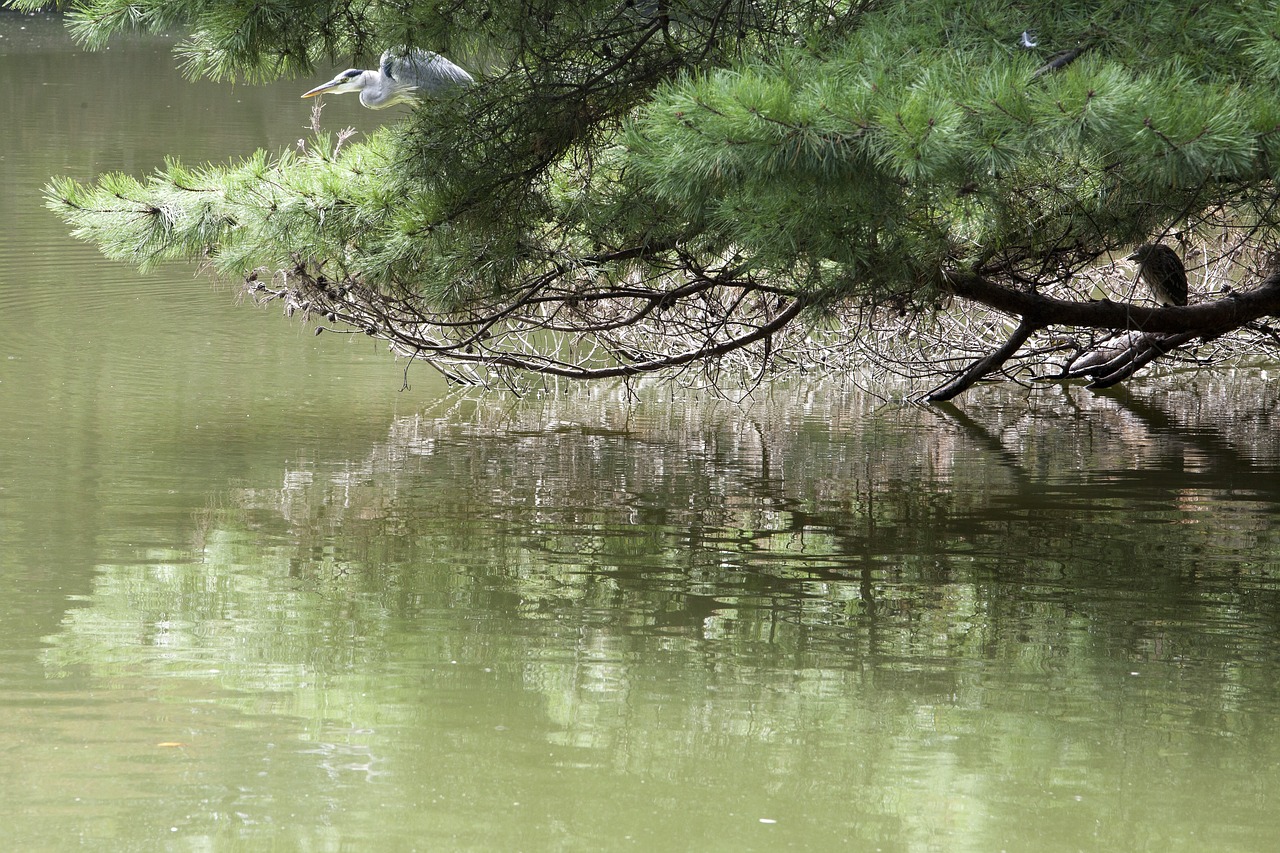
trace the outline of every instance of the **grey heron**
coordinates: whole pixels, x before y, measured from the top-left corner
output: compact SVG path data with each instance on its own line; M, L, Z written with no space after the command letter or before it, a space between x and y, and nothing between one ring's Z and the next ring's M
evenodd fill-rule
M1188 281L1184 265L1174 250L1162 243L1140 245L1126 260L1138 261L1138 277L1148 286L1157 302L1163 306L1185 306L1188 302Z
M358 92L361 104L372 109L382 109L397 103L416 103L420 98L434 97L451 88L467 86L475 82L469 73L456 64L434 52L418 49L406 52L390 50L383 52L378 70L347 69L328 82L314 88L300 96L307 98L328 92L337 93Z

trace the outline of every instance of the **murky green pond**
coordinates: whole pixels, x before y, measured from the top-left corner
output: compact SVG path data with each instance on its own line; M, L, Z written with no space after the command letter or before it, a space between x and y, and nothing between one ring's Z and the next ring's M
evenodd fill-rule
M882 850L887 851L1274 850L1280 827L1280 392L1265 371L1144 381L1109 397L1063 387L972 394L961 409L895 407L832 385L772 387L743 405L660 386L601 386L538 399L456 398L420 367L408 372L365 337L322 336L180 266L147 276L102 260L41 207L40 188L51 174L146 173L171 152L192 163L294 144L309 120L298 84L253 88L184 83L161 41L120 43L101 55L80 53L52 20L0 13L0 779L0 846L15 850ZM366 129L390 118L333 98L324 121Z

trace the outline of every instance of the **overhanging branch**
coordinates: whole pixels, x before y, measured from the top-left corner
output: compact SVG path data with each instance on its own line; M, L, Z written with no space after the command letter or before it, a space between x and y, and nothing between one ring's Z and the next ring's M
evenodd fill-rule
M691 363L720 357L760 341L765 341L791 322L806 306L802 300L796 299L768 322L748 333L684 352L637 362L595 368L561 362L556 360L504 355L495 356L452 353L451 358L460 361L471 361L573 379L599 379L631 376L684 366Z
M961 374L928 394L925 399L931 402L940 402L952 399L969 388L983 377L998 369L1014 355L1034 332L1041 328L1036 324L1024 318L1003 346L989 355L975 362Z
M1125 380L1151 362L1196 339L1210 340L1280 311L1280 269L1268 275L1257 288L1220 299L1183 307L1152 308L1107 300L1082 302L1060 299L1032 291L1016 290L974 273L952 272L945 276L946 287L957 296L1020 319L1018 327L1000 348L978 360L952 379L924 396L930 403L953 399L988 375L1000 369L1037 331L1057 327L1105 329L1123 333L1107 346L1088 354L1079 364L1064 371L1063 376L1091 375L1094 387L1107 387Z
M955 295L1007 314L1017 316L1040 326L1068 326L1120 330L1136 329L1147 332L1195 332L1210 333L1239 327L1265 316L1280 313L1280 270L1267 276L1257 288L1233 294L1227 298L1181 307L1152 308L1104 300L1081 302L1059 299L1028 291L1014 290L976 274L953 272L946 274L946 286Z

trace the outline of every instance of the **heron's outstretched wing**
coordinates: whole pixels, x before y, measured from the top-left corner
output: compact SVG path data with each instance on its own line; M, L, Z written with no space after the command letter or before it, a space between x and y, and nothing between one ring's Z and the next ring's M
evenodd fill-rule
M450 88L471 85L474 81L470 74L456 64L434 52L418 49L407 52L400 50L388 50L381 55L380 71L386 77L395 81L397 86L412 87L418 90L418 94L425 97L432 97Z

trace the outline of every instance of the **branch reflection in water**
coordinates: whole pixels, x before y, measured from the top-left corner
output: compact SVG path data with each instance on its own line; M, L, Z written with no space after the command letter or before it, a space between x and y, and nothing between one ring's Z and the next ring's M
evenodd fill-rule
M590 389L538 399L455 398L450 408L395 420L385 440L359 459L299 461L275 488L237 491L203 516L198 545L209 564L176 571L165 586L125 570L100 600L131 594L148 625L184 613L185 635L129 669L172 668L175 648L191 671L216 664L237 689L290 694L290 704L331 709L312 736L334 745L306 755L350 755L358 778L406 779L406 763L431 769L416 790L461 793L472 820L509 773L525 774L534 790L509 795L557 815L559 803L641 795L633 786L658 783L709 819L694 832L702 842L734 830L724 797L744 796L749 814L823 817L804 837L817 845L946 837L939 823L980 811L985 841L1078 836L1085 825L1194 829L1216 821L1265 829L1240 809L1191 808L1202 792L1257 784L1279 756L1250 708L1274 707L1280 611L1274 552L1277 393L1265 381L1203 388L1160 382L1145 396L1051 386L1023 396L991 388L962 409L899 407L828 386L779 388L742 406L672 398L670 389ZM108 612L98 605L73 613L49 654L50 667L66 667L107 635ZM578 817L574 838L602 843L616 826ZM1045 818L1041 796L1087 805ZM517 828L489 815L486 826L500 838ZM674 842L673 830L650 828L650 843ZM576 778L548 785L539 767ZM1202 767L1192 757L1210 748L1216 760ZM614 817L636 828L636 812Z

